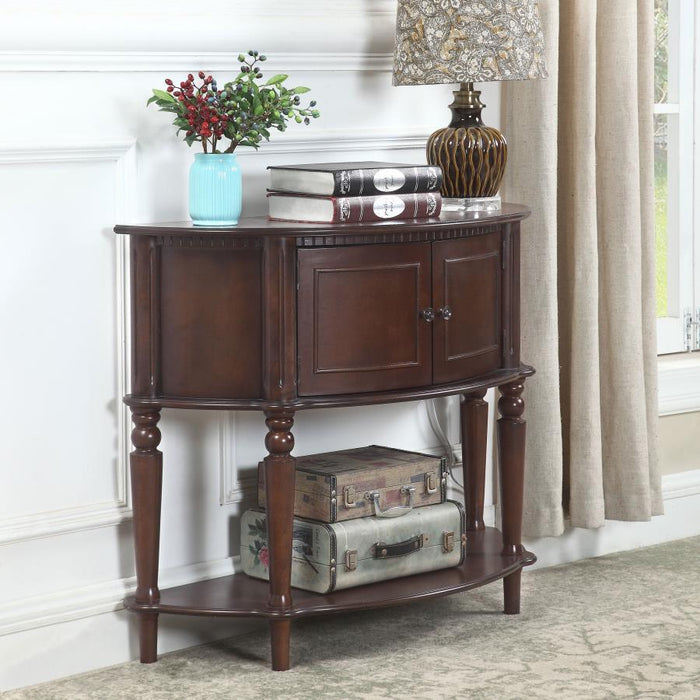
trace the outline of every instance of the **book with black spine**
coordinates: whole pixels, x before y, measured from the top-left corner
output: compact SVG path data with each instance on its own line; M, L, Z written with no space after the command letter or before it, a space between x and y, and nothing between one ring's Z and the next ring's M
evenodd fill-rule
M435 192L341 197L296 194L268 191L269 219L316 223L343 223L397 219L418 219L438 216L441 210L442 202L441 195Z
M442 182L442 170L437 166L404 164L375 161L361 162L315 163L267 167L270 172L270 190L285 192L344 197L427 192L439 192Z

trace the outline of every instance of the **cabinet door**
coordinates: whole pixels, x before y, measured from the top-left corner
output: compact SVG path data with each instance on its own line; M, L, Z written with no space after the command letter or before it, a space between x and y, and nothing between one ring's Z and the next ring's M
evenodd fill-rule
M434 383L443 383L480 375L500 367L502 355L501 288L501 236L499 232L462 239L436 242L433 249L433 301L436 311L434 343Z
M300 250L298 254L298 311L299 395L338 394L385 390L430 384L432 378L431 355L431 324L421 319L420 312L430 306L430 243L418 243L403 245L374 245Z

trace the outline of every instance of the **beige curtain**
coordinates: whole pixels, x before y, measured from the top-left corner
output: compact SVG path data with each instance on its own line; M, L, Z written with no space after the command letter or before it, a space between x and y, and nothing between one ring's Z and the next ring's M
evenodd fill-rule
M575 527L602 527L605 519L645 520L663 511L657 462L657 411L653 202L653 17L651 0L540 0L550 76L547 80L504 83L502 129L509 141L509 161L504 188L505 199L530 205L534 214L523 225L522 256L522 357L538 369L526 388L527 447L524 533L527 537L561 534L567 514Z

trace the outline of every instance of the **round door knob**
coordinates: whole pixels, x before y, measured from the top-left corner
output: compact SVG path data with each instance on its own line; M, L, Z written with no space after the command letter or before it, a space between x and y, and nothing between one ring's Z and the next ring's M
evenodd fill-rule
M437 314L440 317L445 320L449 320L453 314L452 310L447 306L445 306L438 309Z
M435 311L429 307L423 310L419 313L422 319L429 323L433 321L435 317Z

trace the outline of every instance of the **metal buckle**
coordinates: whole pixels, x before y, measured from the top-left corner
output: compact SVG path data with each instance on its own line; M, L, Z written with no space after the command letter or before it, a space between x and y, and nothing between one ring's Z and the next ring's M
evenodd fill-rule
M442 549L443 553L448 553L454 551L454 531L450 532L443 532Z

